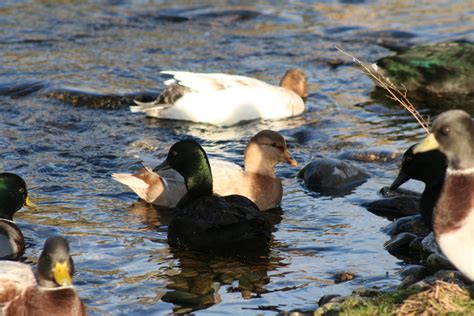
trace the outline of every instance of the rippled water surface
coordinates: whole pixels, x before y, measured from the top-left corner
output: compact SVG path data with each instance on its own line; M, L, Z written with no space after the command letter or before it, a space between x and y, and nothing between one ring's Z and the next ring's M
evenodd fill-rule
M295 310L313 310L321 296L330 293L346 294L361 286L391 287L400 281L397 271L405 264L383 250L383 242L389 238L379 230L390 222L367 212L359 203L376 198L378 189L391 183L399 163L351 161L372 173L370 180L346 196L326 196L307 190L295 176L299 169L284 165L277 168L285 189L281 214L274 214L277 222L271 254L263 262L248 263L199 257L171 250L166 243L166 229L171 213L137 202L136 196L109 176L114 172L128 172L139 168L142 160L151 165L159 162L173 143L189 135L200 141L210 155L241 163L243 148L250 137L263 128L278 130L288 139L291 150L301 167L316 157L337 157L343 153L362 151L402 151L423 136L423 131L408 114L399 108L371 99L372 83L333 47L338 45L369 62L394 53L382 46L399 47L411 44L460 39L474 40L473 4L469 1L311 1L298 0L280 2L198 1L111 1L106 5L64 2L60 5L50 5L48 1L33 1L27 4L10 0L0 5L0 153L2 169L22 175L30 186L30 194L39 206L37 211L20 211L16 218L27 240L27 261L35 263L44 241L50 234L64 234L70 242L76 265L75 285L90 314L139 315L189 311L195 309L203 313L253 314ZM125 95L156 94L162 86L159 71L164 69L244 74L276 84L288 67L300 67L308 73L311 91L307 111L299 117L271 122L253 122L225 129L205 125L148 119L139 114L130 114L125 102L108 103L102 101ZM333 274L338 271L351 271L357 275L353 281L335 284ZM424 104L418 104L424 115L435 114ZM422 189L415 181L411 188Z

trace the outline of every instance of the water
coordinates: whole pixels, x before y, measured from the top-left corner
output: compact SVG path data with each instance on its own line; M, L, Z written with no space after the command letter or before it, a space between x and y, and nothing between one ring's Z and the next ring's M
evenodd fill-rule
M139 167L142 160L152 165L161 161L171 144L188 135L198 139L210 155L241 163L243 148L250 137L262 129L274 129L284 134L297 161L303 166L316 157L334 157L353 151L402 151L423 136L423 131L408 114L396 106L385 105L371 97L372 83L334 49L335 43L368 62L393 53L377 43L395 46L458 39L474 40L473 6L467 1L324 1L317 3L296 0L285 4L262 1L245 2L181 1L111 1L106 5L65 2L59 6L40 1L29 3L10 1L0 4L0 153L2 169L22 175L28 183L30 194L39 206L38 211L20 211L16 218L27 240L26 261L35 263L45 239L52 234L62 234L69 240L76 265L75 284L91 315L141 315L200 310L201 314L250 314L315 309L320 296L330 293L349 294L354 288L374 286L387 288L401 282L397 272L406 264L384 251L382 243L389 238L379 230L390 222L372 214L359 206L361 202L377 198L377 190L393 181L399 162L352 162L371 172L372 178L348 195L336 197L322 195L305 189L295 176L299 169L286 166L277 168L285 189L281 214L275 214L277 223L271 254L262 262L245 263L199 257L169 249L166 242L166 226L172 214L137 202L136 196L109 176L114 172L129 172ZM101 109L102 101L122 95L158 92L161 86L158 72L163 69L222 72L248 75L276 84L286 69L295 66L304 69L310 78L310 94L307 111L299 117L271 122L255 122L225 129L198 124L148 119L139 114L131 114L120 98L112 109ZM335 284L333 274L339 271L351 271L357 275L353 281ZM425 116L437 112L421 106L420 110ZM414 182L407 186L421 191L422 184Z

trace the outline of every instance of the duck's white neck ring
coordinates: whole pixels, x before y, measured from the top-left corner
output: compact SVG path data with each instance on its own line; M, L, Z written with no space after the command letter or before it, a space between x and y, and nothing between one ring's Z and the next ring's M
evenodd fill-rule
M13 220L5 219L4 218L0 219L2 221L3 221L12 223L16 225L16 222Z
M474 167L466 169L453 169L449 168L447 169L447 173L450 175L465 175L474 173Z

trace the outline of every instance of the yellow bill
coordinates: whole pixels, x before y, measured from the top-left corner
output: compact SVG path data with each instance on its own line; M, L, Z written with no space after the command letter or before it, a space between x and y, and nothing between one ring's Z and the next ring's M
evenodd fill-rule
M25 206L29 208L36 208L37 206L32 202L31 201L29 198L30 197L27 197L24 205Z
M436 139L434 135L435 134L429 134L424 140L414 147L413 152L414 154L419 153L425 152L439 148L439 144Z
M68 286L72 285L72 278L70 274L69 273L69 266L67 261L63 263L56 263L53 269L53 273L55 281L58 285L63 286Z

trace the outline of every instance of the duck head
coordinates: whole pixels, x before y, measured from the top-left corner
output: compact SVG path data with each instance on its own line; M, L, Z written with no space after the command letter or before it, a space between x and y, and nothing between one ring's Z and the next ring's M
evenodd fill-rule
M52 236L47 239L44 246L38 262L37 276L39 285L45 287L55 287L68 286L72 285L72 277L74 273L74 265L69 253L69 244L65 238L58 236Z
M441 113L434 121L431 128L431 134L427 137L413 149L414 153L424 152L435 149L438 149L446 155L448 162L449 169L461 170L474 168L474 124L472 119L469 114L461 110L451 110Z
M413 179L421 181L428 185L432 185L443 181L447 165L446 156L438 150L432 150L421 153L413 153L416 144L410 147L403 155L399 174L390 187L390 190L394 190L410 179Z
M294 92L302 98L305 103L309 95L308 94L307 79L305 74L302 70L293 68L287 71L284 75L280 82L280 86L285 88Z
M269 175L274 175L274 166L280 162L284 162L296 167L298 164L289 152L285 140L282 135L274 131L268 130L263 130L252 137L247 146L244 153L244 162L246 171Z
M15 174L11 173L0 173L0 217L5 219L12 220L15 213L24 206L32 208L34 205L28 198L27 190L25 181L19 176Z
M181 174L185 180L186 185L188 192L188 197L195 198L201 196L213 194L213 186L211 170L207 155L203 148L194 140L183 140L174 144L169 151L166 160L158 168L162 169L171 168L175 170Z

